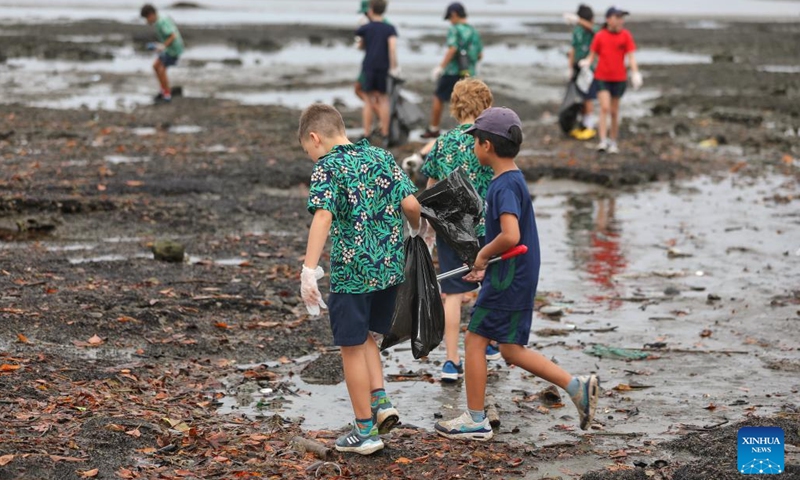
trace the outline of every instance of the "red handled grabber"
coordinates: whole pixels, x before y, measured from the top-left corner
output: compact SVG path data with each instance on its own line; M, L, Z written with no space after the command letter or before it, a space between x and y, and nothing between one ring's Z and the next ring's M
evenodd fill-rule
M527 245L519 245L507 251L499 256L495 256L489 260L488 265L501 261L507 260L527 253L528 249ZM437 276L437 281L441 281L445 279L465 274L471 271L473 267L465 266L443 273Z

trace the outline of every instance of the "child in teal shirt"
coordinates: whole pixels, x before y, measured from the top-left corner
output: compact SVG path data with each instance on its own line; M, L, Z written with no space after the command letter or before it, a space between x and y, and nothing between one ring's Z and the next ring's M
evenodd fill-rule
M158 52L158 56L153 65L154 70L161 87L161 91L156 97L156 102L170 102L172 97L167 74L167 68L176 65L180 56L184 50L184 42L177 27L171 18L163 15L158 15L156 10L151 4L145 4L141 10L141 17L145 18L147 23L154 26L158 43L152 47Z

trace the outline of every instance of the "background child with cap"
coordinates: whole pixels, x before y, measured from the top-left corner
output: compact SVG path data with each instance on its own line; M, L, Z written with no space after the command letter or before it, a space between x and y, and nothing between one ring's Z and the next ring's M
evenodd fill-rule
M465 8L461 3L455 2L448 5L444 18L452 23L447 34L447 51L441 62L432 70L432 78L438 84L434 94L430 125L423 134L422 138L437 138L440 132L439 128L444 103L449 101L455 84L462 78L476 75L476 66L478 61L482 59L483 45L479 34L475 28L467 23L467 13ZM466 65L460 66L459 61L460 55Z
M634 89L639 89L643 84L634 55L636 47L633 37L629 31L624 28L624 17L630 13L617 7L610 7L606 13L606 22L602 29L595 35L591 45L589 56L578 63L581 67L591 65L598 59L595 75L598 90L597 97L600 104L599 132L600 140L597 149L601 152L618 153L619 113L620 100L625 92L627 81L627 71L624 59L627 55L631 71L631 84ZM607 121L609 114L611 118L611 128L609 133Z
M588 429L595 413L599 387L596 375L575 378L546 357L527 348L540 266L540 252L537 228L529 190L524 177L515 163L522 141L521 121L515 112L507 108L491 108L484 111L467 132L475 136L475 154L482 165L489 165L495 173L486 196L485 222L486 226L486 244L480 251L466 280L483 282L466 335L465 374L468 411L455 419L437 422L435 428L438 434L453 439L489 440L494 435L484 411L487 370L485 350L491 340L498 341L502 357L508 362L565 389L578 409L581 429ZM488 266L488 260L518 245L528 246L527 254Z
M568 70L568 80L574 81L579 71L578 62L589 56L590 49L595 33L601 28L593 23L594 15L592 8L582 3L574 16L574 23L578 24L573 28L571 48L568 54L569 65ZM597 97L597 83L593 81L589 90L584 96L584 103L581 127L569 132L573 137L582 140L588 140L596 137L595 118L593 114L593 102Z

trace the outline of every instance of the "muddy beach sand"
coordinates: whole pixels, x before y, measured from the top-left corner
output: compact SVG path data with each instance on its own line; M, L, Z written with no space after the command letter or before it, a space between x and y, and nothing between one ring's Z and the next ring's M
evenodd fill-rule
M531 342L572 370L595 368L607 381L596 428L584 435L574 431L574 413L542 405L534 394L545 386L502 364L493 365L502 424L498 442L482 447L439 440L429 431L435 415L450 416L463 402L463 392L427 382L441 355L419 364L402 348L387 355L387 370L397 382L388 383L408 412L404 427L391 434L386 452L370 458L332 457L335 466L298 453L288 443L295 434L316 438L330 446L344 420L343 385L313 385L315 379L341 378L326 319L308 319L297 295L297 272L310 219L303 209L310 166L295 141L296 107L257 106L194 94L207 74L214 89L249 90L277 80L288 90L310 83L327 89L348 86L350 72L310 75L306 67L282 67L263 79L222 75L200 62L179 74L189 96L164 107L142 106L111 111L35 108L24 94L18 104L0 105L0 267L0 478L85 478L97 468L97 478L332 477L339 471L352 478L588 478L727 479L736 475L731 451L738 423L781 425L787 434L787 478L798 478L798 321L798 156L798 75L779 69L797 64L786 45L799 43L797 23L729 23L712 31L689 28L683 23L631 23L639 43L718 58L714 63L643 65L651 95L637 102L642 112L623 121L623 155L599 158L587 145L563 138L553 120L558 101L536 97L508 76L508 67L486 60L486 80L497 84L497 103L516 106L525 120L526 145L520 163L531 183L546 252L541 302L563 307L562 320L537 316L534 328L563 330L557 338L534 335ZM12 67L17 56L87 61L110 52L90 43L75 43L74 35L114 36L121 48L142 43L142 27L96 23L9 27L20 35L4 53ZM279 50L294 40L334 47L351 41L347 30L281 26L183 30L192 42L230 45L238 51ZM633 347L660 341L681 350L740 350L743 354L660 353L645 363L591 358L581 350L596 343ZM185 244L189 259L180 265L153 261L149 245L165 237ZM98 82L112 89L151 81L148 71L103 73ZM486 43L498 45L520 42L555 45L546 32L564 31L562 26L542 25L542 36L494 35ZM425 101L429 87L422 73L408 86ZM598 213L615 209L610 228L597 232ZM359 111L344 109L349 128L358 126ZM413 407L417 395L430 395L436 405ZM741 208L729 217L715 199ZM519 75L535 75L542 67L523 65ZM588 332L606 324L619 327L609 334ZM669 259L668 247L694 256ZM396 149L398 157L417 149L416 144ZM560 91L556 78L536 80ZM654 388L624 390L637 382ZM427 66L409 65L412 76Z

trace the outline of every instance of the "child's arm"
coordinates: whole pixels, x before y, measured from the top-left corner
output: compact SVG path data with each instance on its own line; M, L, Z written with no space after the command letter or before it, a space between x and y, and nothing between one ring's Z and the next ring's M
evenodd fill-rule
M173 33L163 42L163 46L166 48L170 46L175 40L176 39L176 35L177 34Z
M317 268L321 256L328 237L333 217L332 213L326 210L319 209L315 212L309 232L307 247L304 262L304 266L312 270Z
M519 227L519 220L515 214L505 213L500 216L501 233L494 240L483 247L478 254L473 265L473 269L464 279L471 282L478 282L482 281L489 261L492 257L497 256L518 245L521 237Z
M638 65L635 58L633 50L628 53L628 60L631 71L631 83L634 89L637 90L643 85L643 80L638 68Z
M420 213L421 209L420 205L417 199L414 195L409 195L403 199L401 203L401 208L413 231L419 231L421 222L421 217Z
M397 46L397 36L392 36L388 38L388 43L390 66L390 72L397 72L398 67L397 50L396 46Z

